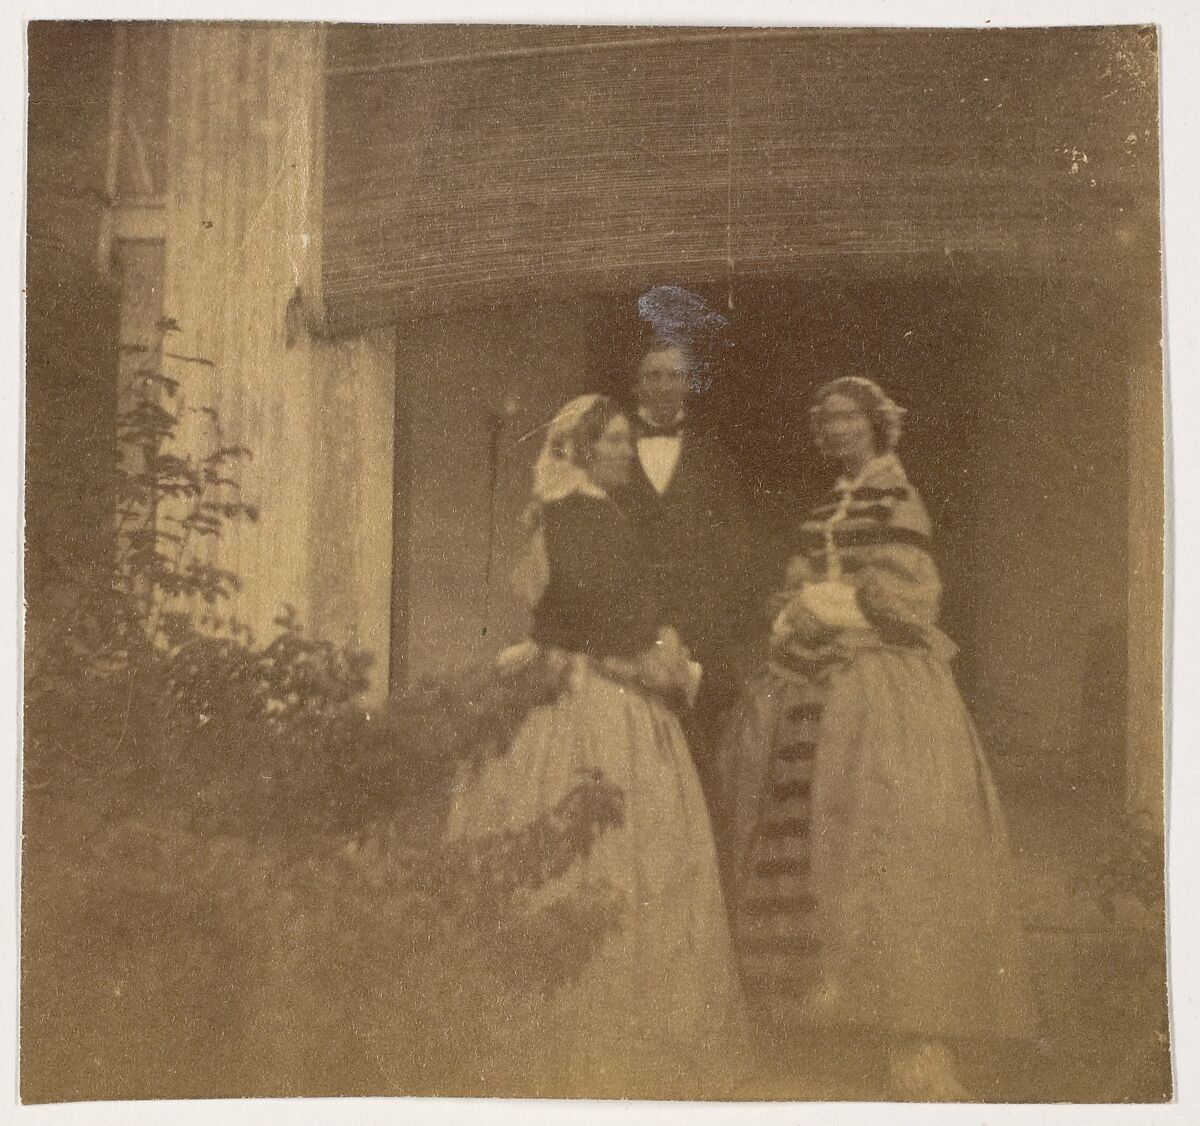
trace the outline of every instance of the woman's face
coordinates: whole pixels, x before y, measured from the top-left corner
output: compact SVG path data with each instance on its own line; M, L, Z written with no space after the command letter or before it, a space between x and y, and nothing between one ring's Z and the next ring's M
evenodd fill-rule
M867 413L850 397L835 393L822 400L817 413L818 431L822 448L848 471L857 472L877 453L872 425Z
M611 419L593 446L585 468L591 480L605 491L625 485L629 481L634 451L629 423L623 415L617 415Z

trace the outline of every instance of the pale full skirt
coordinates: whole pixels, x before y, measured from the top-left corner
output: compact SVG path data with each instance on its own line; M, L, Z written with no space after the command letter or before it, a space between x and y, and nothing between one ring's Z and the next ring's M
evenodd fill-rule
M731 833L728 843L729 891L743 965L759 975L758 998L767 1012L816 1025L836 1025L926 1037L1026 1037L1034 1028L1018 904L1004 818L976 733L947 665L919 649L881 648L861 652L820 685L770 670L750 685L734 714L723 756ZM791 848L783 862L769 858L766 849Z
M555 1050L562 1061L562 1094L579 1097L716 1095L737 1081L745 1062L746 1022L705 799L677 717L657 700L613 681L582 661L572 683L557 701L530 711L507 754L490 762L454 799L447 831L449 839L469 838L528 826L578 786L584 771L597 771L624 794L624 825L601 833L591 852L548 890L554 897L597 882L616 892L622 904L618 923L576 982L558 990L550 1003L556 1015Z

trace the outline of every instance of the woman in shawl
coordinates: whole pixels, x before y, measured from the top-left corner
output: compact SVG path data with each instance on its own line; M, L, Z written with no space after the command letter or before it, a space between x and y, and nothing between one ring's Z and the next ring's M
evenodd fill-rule
M815 440L843 471L831 491L807 516L777 602L769 663L747 687L731 721L722 757L722 796L730 837L724 853L732 922L748 1000L765 1023L882 1034L892 1090L900 1098L951 1099L970 1097L958 1074L952 1046L966 1038L1023 1038L1032 1032L1032 1017L1004 821L976 733L949 670L954 646L936 627L940 593L927 511L895 454L903 412L873 381L848 376L820 388L812 414Z
M544 892L549 901L586 885L606 884L624 900L620 922L576 981L556 994L555 1046L561 1054L560 1095L624 1097L719 1093L723 1076L733 1081L745 1031L743 1005L706 804L676 713L693 691L697 672L673 631L662 629L626 517L608 494L627 481L634 455L628 422L609 399L591 394L569 402L552 422L534 472L531 550L518 580L533 604L532 640L500 657L504 670L539 661L564 671L563 687L556 699L530 710L505 754L490 761L455 797L447 832L451 840L521 829L554 807L578 784L581 772L597 772L624 793L624 824L600 835L591 852Z

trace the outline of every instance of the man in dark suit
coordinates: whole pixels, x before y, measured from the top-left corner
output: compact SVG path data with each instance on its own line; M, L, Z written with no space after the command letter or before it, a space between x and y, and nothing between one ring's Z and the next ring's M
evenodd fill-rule
M712 800L712 760L721 720L738 689L737 653L747 629L749 530L744 497L734 463L712 433L691 424L686 409L691 373L688 354L680 346L662 345L645 354L632 385L637 408L632 427L638 454L632 480L621 499L635 526L639 548L646 558L667 621L674 625L705 672L688 732L699 773Z

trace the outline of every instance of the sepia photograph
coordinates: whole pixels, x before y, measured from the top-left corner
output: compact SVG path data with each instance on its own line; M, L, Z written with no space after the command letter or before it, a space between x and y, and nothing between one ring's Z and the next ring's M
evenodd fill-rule
M25 23L23 714L19 772L19 1100L27 1105L159 1100L405 1097L732 1103L1169 1104L1178 1095L1167 965L1164 676L1165 448L1159 26L1142 23L1009 27L36 20Z

